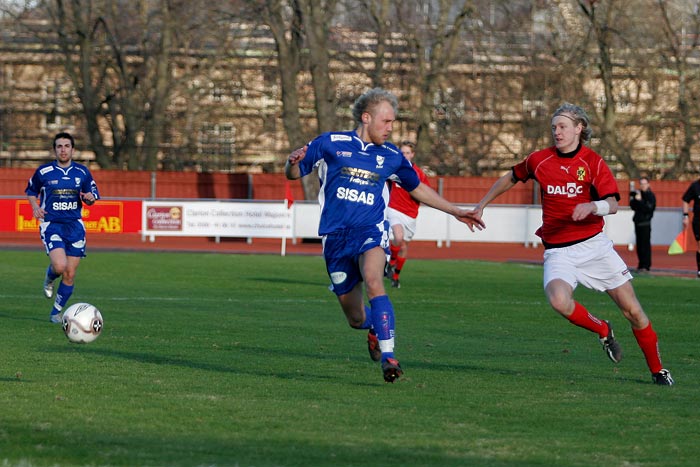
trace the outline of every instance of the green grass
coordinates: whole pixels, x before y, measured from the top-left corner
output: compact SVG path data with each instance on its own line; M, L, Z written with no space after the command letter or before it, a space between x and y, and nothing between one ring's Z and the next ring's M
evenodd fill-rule
M49 301L42 297L40 286L47 260L41 251L0 251L0 323L0 466L468 466L695 466L700 458L700 380L698 349L698 280L647 276L634 279L636 290L659 335L663 360L676 379L676 387L652 386L644 360L624 319L607 296L580 288L576 295L594 314L613 321L626 358L617 366L608 361L595 336L560 319L545 302L539 266L460 261L409 261L402 276L402 289L388 289L397 313L397 353L406 375L394 385L384 383L379 366L368 359L364 333L348 328L328 284L322 258L202 254L93 252L81 264L72 303L84 300L101 308L105 321L103 336L89 345L69 344L59 326L48 323Z

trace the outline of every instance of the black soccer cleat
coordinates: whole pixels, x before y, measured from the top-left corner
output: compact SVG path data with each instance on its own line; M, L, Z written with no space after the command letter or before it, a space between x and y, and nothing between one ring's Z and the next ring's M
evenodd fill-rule
M382 368L384 380L388 383L392 383L400 377L403 373L403 372L397 359L391 358L387 358L382 364Z
M608 333L606 337L599 339L604 348L604 349L610 360L615 363L619 363L622 358L622 350L620 344L616 340L613 332L612 327L609 321L604 321L608 326Z
M393 277L391 280L391 287L394 288L400 288L401 286L398 278L394 279Z
M385 265L384 272L384 276L389 279L390 279L393 277L394 269L391 264L387 261Z
M378 339L376 335L370 331L367 336L367 342L369 355L372 360L377 362L381 360L381 351L379 345Z
M654 384L667 386L671 386L675 384L675 382L672 377L669 370L665 369L661 369L658 373L652 373L652 380Z

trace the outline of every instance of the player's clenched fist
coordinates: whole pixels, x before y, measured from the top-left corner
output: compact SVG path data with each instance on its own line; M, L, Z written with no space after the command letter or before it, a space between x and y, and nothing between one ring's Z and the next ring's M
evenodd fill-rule
M296 164L300 162L305 156L306 155L307 145L303 147L295 150L291 153L290 154L288 158L288 162L291 164Z

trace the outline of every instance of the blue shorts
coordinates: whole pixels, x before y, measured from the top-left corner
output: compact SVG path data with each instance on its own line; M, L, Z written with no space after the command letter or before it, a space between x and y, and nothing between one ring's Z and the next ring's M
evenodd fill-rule
M387 251L389 235L387 221L379 225L355 229L347 229L329 234L323 237L323 253L328 274L331 280L330 289L338 296L348 293L363 279L359 264L359 258L365 252L376 247L380 247Z
M43 222L40 225L40 234L46 250L47 254L54 249L64 249L67 256L82 257L86 256L85 252L86 246L86 232L82 220L76 220L67 223Z

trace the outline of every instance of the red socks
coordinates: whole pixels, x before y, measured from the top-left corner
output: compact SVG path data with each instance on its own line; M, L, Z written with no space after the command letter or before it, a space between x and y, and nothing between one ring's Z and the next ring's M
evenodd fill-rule
M393 266L391 267L395 266L398 254L400 250L400 247L392 244L390 244L390 256L391 254L390 264Z
M658 348L658 338L650 322L648 326L643 329L639 330L631 328L639 346L643 353L651 373L657 373L663 368ZM567 318L571 323L575 325L597 333L601 338L606 337L608 332L608 326L601 320L592 315L579 303L575 301L575 307L574 312Z
M645 357L648 367L652 373L658 373L663 368L661 362L658 347L658 340L657 335L653 329L650 321L650 323L646 328L639 330L633 328L633 333Z
M398 279L398 276L404 265L406 261L406 257L396 257L396 262L394 266L394 279Z
M566 318L573 324L589 330L598 334L602 338L606 337L608 333L608 327L606 323L591 314L579 303L575 301L575 308L572 314Z

